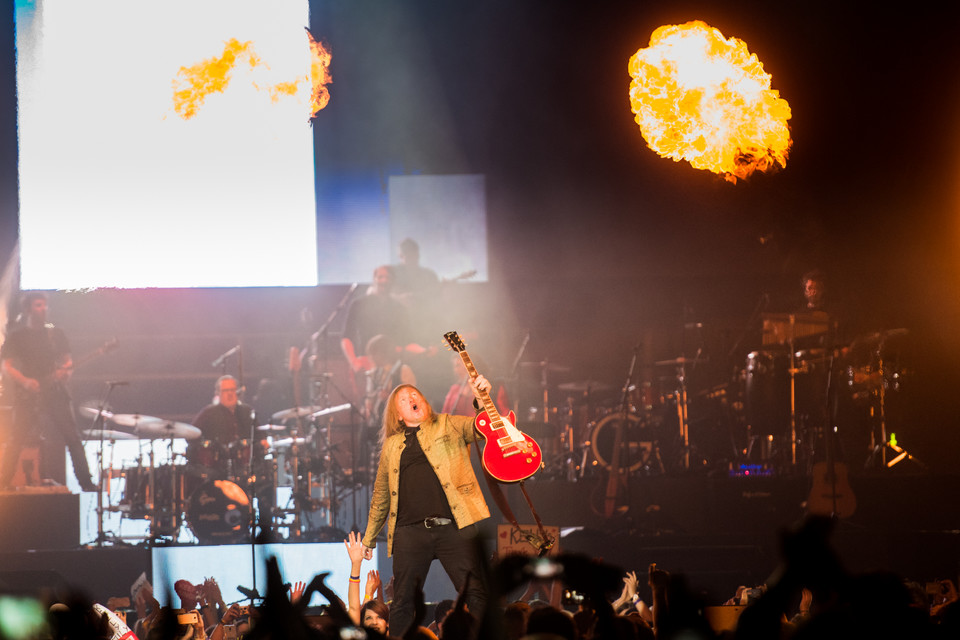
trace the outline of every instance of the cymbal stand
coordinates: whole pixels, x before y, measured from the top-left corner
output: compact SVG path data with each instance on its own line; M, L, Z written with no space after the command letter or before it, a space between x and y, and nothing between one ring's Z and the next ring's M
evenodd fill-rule
M94 542L97 547L102 547L107 540L104 528L104 494L105 490L104 481L104 413L109 395L117 383L108 380L107 386L102 398L98 404L98 410L92 428L99 431L98 448L98 478L97 505L96 509L97 515L97 536ZM106 487L109 488L109 480Z
M878 366L879 388L877 393L878 403L877 411L880 442L876 442L876 432L871 429L871 442L872 452L867 462L867 467L875 463L875 459L879 454L881 463L886 468L891 468L905 459L911 460L923 468L927 468L925 464L913 456L904 448L898 444L892 433L888 438L886 418L886 389L887 385L886 374L882 352L885 340L885 336L879 341L876 352ZM888 448L897 454L888 460Z
M689 419L688 410L688 394L686 385L685 362L682 358L677 365L676 371L677 389L676 387L677 412L679 427L679 435L682 448L681 463L684 469L689 469L690 465Z

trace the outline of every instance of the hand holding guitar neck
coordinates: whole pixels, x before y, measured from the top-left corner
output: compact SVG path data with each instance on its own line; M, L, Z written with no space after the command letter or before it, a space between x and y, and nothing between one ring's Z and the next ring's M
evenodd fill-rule
M492 388L492 384L481 374L471 375L470 382L469 383L475 397L482 403L485 394L489 398L489 393Z

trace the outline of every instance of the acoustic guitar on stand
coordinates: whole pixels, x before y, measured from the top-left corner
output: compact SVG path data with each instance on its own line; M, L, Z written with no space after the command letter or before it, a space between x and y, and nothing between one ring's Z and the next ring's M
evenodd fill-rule
M486 441L482 456L482 463L487 472L498 481L508 483L520 482L536 473L543 465L541 450L538 443L515 427L515 413L511 410L505 418L500 415L488 392L482 392L480 399L484 409L475 417L475 426ZM449 332L443 335L451 349L458 353L472 380L479 375L460 337L457 332Z

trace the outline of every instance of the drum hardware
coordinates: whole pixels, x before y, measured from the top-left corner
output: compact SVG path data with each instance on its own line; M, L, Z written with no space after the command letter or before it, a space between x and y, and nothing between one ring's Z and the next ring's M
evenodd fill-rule
M92 428L82 433L88 439L96 439L99 444L97 454L97 482L98 486L96 511L97 515L97 536L94 544L101 548L106 541L117 538L114 536L108 536L104 529L104 514L108 508L104 503L104 497L105 489L109 490L110 486L109 480L105 481L105 476L112 478L113 466L112 458L109 467L106 466L104 444L108 439L111 443L126 438L118 433L104 428L104 422L108 413L112 418L113 414L106 409L109 397L114 387L125 383L107 381L102 395L95 408L87 407L82 407L81 411L94 418ZM105 475L106 468L111 472ZM114 450L111 446L111 455Z
M674 366L676 370L675 378L677 385L674 395L676 402L680 441L682 450L681 455L681 464L684 469L690 469L689 409L688 404L688 395L686 383L686 366L708 361L698 355L694 358L680 357L674 359L655 362L655 366Z
M543 422L548 424L550 413L549 390L548 377L550 373L565 373L571 370L569 366L553 364L546 359L539 362L520 362L518 366L522 368L533 369L539 369L540 373L540 380Z
M859 339L851 347L851 351L858 341L876 342L876 346L872 353L876 366L876 389L877 405L876 409L877 429L871 430L870 439L870 452L866 465L871 466L876 465L878 456L881 464L886 468L891 468L906 459L915 462L923 468L927 468L925 464L913 456L903 447L898 443L894 433L888 433L887 429L886 398L887 390L888 362L884 356L884 349L886 342L889 338L907 335L909 330L900 328L881 332Z
M796 313L762 313L762 345L786 345L789 349L789 394L790 464L795 467L797 463L797 423L796 400L796 375L799 371L797 367L797 352L794 344L797 339L825 334L830 330L829 316L820 310Z

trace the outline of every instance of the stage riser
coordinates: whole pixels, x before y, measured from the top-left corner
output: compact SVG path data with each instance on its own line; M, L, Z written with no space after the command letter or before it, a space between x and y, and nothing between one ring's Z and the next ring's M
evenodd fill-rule
M0 494L0 548L4 551L14 551L60 549L75 549L79 544L79 495L67 493L46 494L25 493L23 494Z

